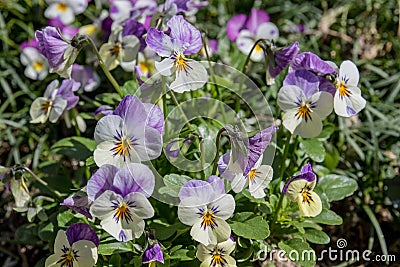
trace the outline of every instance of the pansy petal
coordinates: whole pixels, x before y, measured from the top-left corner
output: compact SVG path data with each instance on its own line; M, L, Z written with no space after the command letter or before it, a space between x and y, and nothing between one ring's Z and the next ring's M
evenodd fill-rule
M86 0L69 0L68 3L68 4L73 10L75 14L79 14L85 11L88 5L88 1Z
M192 226L191 231L190 233L194 240L195 240L207 246L207 245L211 244L215 245L219 242L225 241L225 240L229 239L231 232L230 225L223 220L217 217L216 216L215 221L217 225L213 230L211 227L207 227L204 229L201 224L201 220L200 220L195 224Z
M294 133L296 129L302 121L302 119L297 117L298 110L295 108L296 109L291 109L286 111L282 119L283 121L282 123L286 129L288 129L292 134Z
M162 32L154 28L150 28L148 32L145 40L148 46L158 54L159 56L164 57L168 57L170 56L172 51L173 51L173 45L170 37Z
M320 118L323 119L329 115L332 112L333 108L333 97L330 93L326 92L320 92L316 94L315 94L311 97L310 101L316 105L312 110L319 115Z
M302 101L306 100L306 98L302 89L295 85L288 85L281 87L281 88L278 93L278 104L281 109L285 111L299 107L298 106L298 102L302 103Z
M221 197L209 204L211 207L215 207L218 211L216 214L217 217L222 219L225 220L231 217L232 216L235 209L235 201L232 195L228 194L223 194Z
M143 194L147 197L151 196L153 192L155 183L155 179L154 175L151 171L146 165L135 163L129 163L123 168L118 171L115 176L113 183L113 191L125 196L133 192L139 192Z
M257 172L253 183L251 180L249 183L249 191L252 196L256 198L261 198L265 196L265 194L264 189L268 187L271 180L272 180L273 174L273 170L271 166L267 165L261 165L261 166L257 168Z
M112 165L106 165L108 164L100 166L100 167L92 176L87 183L87 194L89 198L93 201L94 200L107 190L111 189L115 175L117 174L118 168Z
M49 121L53 123L55 123L56 122L67 107L67 100L64 99L60 96L58 96L54 99L53 104L53 105L50 111L49 117Z
M72 245L72 250L77 251L78 251L78 256L76 259L78 266L94 266L96 263L98 258L97 249L96 245L92 242L87 240L79 240Z
M103 142L99 143L94 152L94 160L97 166L99 166L99 167L103 165L108 164L118 167L118 168L123 166L125 162L124 158L119 155L114 155L113 148L114 150L115 145L114 141L105 141ZM133 152L135 151L130 151L130 158L131 162L139 162L139 157L134 153Z
M300 135L301 137L306 138L312 138L317 136L321 133L323 126L322 121L318 114L314 113L316 112L312 112L310 113L310 117L308 120L302 119L300 124L297 127L294 132L294 134Z
M95 140L98 144L105 141L110 141L115 140L115 136L117 135L117 131L121 131L119 130L122 129L123 121L121 117L116 115L109 115L100 119L97 123L95 130L94 136Z
M320 90L318 88L319 86L319 80L317 76L311 72L306 70L297 70L292 72L288 73L283 83L284 86L293 85L298 87L302 89L306 98L309 98Z
M305 53L298 54L293 60L291 66L290 64L289 72L300 69L305 69L313 72L317 74L322 76L330 74L336 73L336 71L330 64L326 62L316 55L310 52L303 52Z
M126 62L130 62L136 59L137 56L139 51L140 45L139 39L136 36L132 35L127 35L122 38L123 54L122 61Z
M167 23L171 30L170 36L175 40L179 42L179 49L183 49L184 54L188 55L198 53L202 47L202 40L200 31L195 27L184 19L182 15L176 15L170 19Z
M252 7L251 12L246 22L246 23L245 27L251 31L254 35L257 35L257 32L260 26L261 25L267 22L269 22L270 18L268 14L263 10L253 8Z
M247 185L248 181L247 178L242 174L244 173L240 173L235 175L231 183L232 190L236 193L238 193L242 191Z
M162 147L162 137L156 129L149 127L138 128L133 133L134 138L136 138L133 145L133 149L130 152L134 155L131 158L131 162L138 162L151 160L157 158L161 155ZM138 156L139 161L136 160Z
M215 175L213 175L208 178L207 178L206 182L207 182L211 185L213 189L216 194L225 194L225 190L224 181L222 179Z
M239 50L246 55L248 55L252 49L255 43L254 36L250 31L246 30L241 30L236 40L236 43ZM264 52L262 48L258 45L253 49L251 56L251 60L258 62L262 60L264 57Z
M192 225L196 223L200 220L201 222L201 217L198 213L200 209L204 209L206 208L205 204L198 204L198 199L195 197L187 197L189 198L182 199L178 207L178 217L180 221L184 224L188 225Z
M56 254L61 254L64 247L70 247L70 246L67 235L66 235L65 231L61 230L59 230L55 239L54 248L55 255Z
M133 192L129 194L124 198L125 203L126 202L130 202L134 203L134 208L133 206L132 210L135 215L136 216L141 219L146 219L150 218L154 216L154 210L151 204L147 198L141 193L137 192Z
M174 59L170 58L166 58L160 62L157 61L153 62L155 63L155 67L158 72L162 75L164 76L168 76L172 75L172 69L174 66Z
M149 103L143 103L143 105L147 114L146 125L157 130L160 134L163 134L164 130L164 117L163 113L160 108L156 105Z
M274 23L270 22L265 22L258 26L256 34L257 39L264 39L276 41L278 39L279 35L279 30L277 26Z
M321 213L322 209L322 203L320 197L315 192L311 191L310 194L310 202L304 201L302 197L297 197L297 201L301 215L304 216L310 217L314 217Z
M50 256L46 259L45 263L45 267L55 267L60 264L58 262L61 258L62 254L54 254Z
M340 66L339 75L341 80L346 81L347 86L348 85L357 87L358 86L359 78L359 72L356 65L351 61L347 60L345 61L343 61Z
M49 114L47 113L43 110L43 106L47 105L49 101L47 98L41 97L37 97L32 103L30 109L30 113L31 119L32 117L31 123L44 123L47 119Z
M243 28L247 18L247 15L243 14L238 14L234 16L228 21L226 26L228 38L232 41L234 41L236 40L239 33Z
M195 90L200 88L205 85L208 80L209 76L204 66L200 63L194 60L187 60L188 69L184 70L177 71L175 81L171 83L170 88L177 93L181 93L187 91Z
M207 204L215 199L216 194L215 193L211 184L205 181L199 180L190 180L181 188L179 193L178 195L181 201L186 198L191 197L195 197L197 200L198 198L198 202L195 206Z
M69 243L73 246L74 243L81 240L86 240L91 242L96 246L100 245L99 244L99 239L95 232L94 231L88 224L84 223L74 223L67 228L66 233Z
M282 48L282 49L275 52L274 57L275 62L275 66L273 68L270 64L268 69L270 74L272 78L274 78L288 66L299 51L300 50L299 45L297 41L291 45L287 47Z
M357 114L359 112L364 108L366 104L366 100L361 96L361 91L358 87L352 86L348 86L347 89L350 93L350 95L348 96L340 96L339 91L336 92L334 99L334 109L336 114L343 117L350 117Z

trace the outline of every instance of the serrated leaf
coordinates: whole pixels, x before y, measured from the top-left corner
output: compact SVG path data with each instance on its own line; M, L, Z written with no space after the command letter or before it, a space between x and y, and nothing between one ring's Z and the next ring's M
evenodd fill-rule
M316 263L316 258L315 251L310 247L308 243L299 238L294 238L284 242L280 242L278 243L278 247L286 252L286 257L298 264L304 267L311 267L315 265Z
M305 139L301 140L301 144L304 151L313 161L317 162L321 162L324 160L326 151L323 145L322 141L319 140L314 138L315 139Z
M358 186L357 182L353 179L344 176L334 175L327 175L322 177L319 182L318 187L322 188L329 200L330 201L334 201L341 200L346 197L351 195L357 190Z
M315 222L330 225L340 225L343 223L343 219L338 215L334 212L325 208L323 208L321 212L318 216L309 219Z
M231 223L231 226L232 230L236 235L249 239L261 240L267 238L270 234L269 226L267 222L261 217L263 216L258 216L243 222L235 222Z
M330 241L330 239L328 235L324 232L320 230L314 229L312 229L308 228L310 229L305 229L305 233L304 235L309 242L316 244L328 244Z

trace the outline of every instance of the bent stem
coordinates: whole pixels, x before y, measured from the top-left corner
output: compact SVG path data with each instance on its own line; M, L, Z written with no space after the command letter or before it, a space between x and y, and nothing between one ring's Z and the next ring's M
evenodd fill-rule
M122 91L121 90L119 85L108 69L106 67L96 46L91 38L87 36L85 36L85 40L90 44L98 60L100 66L107 78L110 82L119 95L122 97L124 96Z
M213 164L212 174L215 174L216 172L218 160L219 153L219 149L220 139L222 135L226 130L225 128L221 128L218 132L216 138L216 153L212 164Z
M250 60L251 55L253 52L255 48L258 44L259 43L265 39L258 39L254 44L251 49L249 53L246 58L245 62L242 68L242 73L244 74L246 70L246 68ZM241 82L239 88L238 92L238 96L235 103L235 112L238 113L240 109L241 95L241 94L243 87L243 82Z

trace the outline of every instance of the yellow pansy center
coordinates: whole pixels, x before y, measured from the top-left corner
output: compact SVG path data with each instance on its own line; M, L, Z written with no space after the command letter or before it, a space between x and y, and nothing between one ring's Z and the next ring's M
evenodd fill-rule
M42 111L43 109L44 113L48 113L52 107L52 101L46 101L42 106Z
M218 226L215 220L215 213L217 213L218 212L216 208L208 209L208 208L204 210L202 209L200 209L199 213L202 219L201 226L204 230L208 227L210 227L213 229Z
M77 261L77 259L79 256L77 255L77 251L71 249L64 246L62 250L63 254L62 254L60 259L56 262L59 263L61 267L73 267L74 265L74 261Z
M304 118L307 123L308 119L312 120L311 119L311 112L313 112L311 108L312 108L312 105L303 101L303 103L302 101L298 107L298 109L296 115L299 118Z
M124 157L124 160L126 160L126 157L130 156L130 151L133 147L135 145L132 139L129 138L123 135L122 132L118 132L117 130L117 134L118 135L114 136L115 141L114 142L114 147L110 150L115 153L113 155L114 157L118 155Z
M122 49L122 44L120 43L116 43L110 50L110 54L115 57L119 57L118 56L120 53Z
M190 68L190 67L187 62L187 58L185 57L183 53L179 52L176 56L174 60L174 64L178 72L183 71L187 72Z
M253 169L249 171L248 176L249 180L252 182L254 182L255 178L256 177L258 173L256 169Z
M119 203L114 203L115 208L115 212L113 218L118 222L121 220L125 220L128 224L130 220L131 222L132 220L132 215L130 209L131 203L126 203L123 201Z
M254 51L258 53L261 53L263 51L262 47L258 44L254 47Z
M214 266L222 267L226 265L227 263L226 259L224 257L223 253L224 251L216 246L215 247L213 251L211 251L212 256L210 266L216 267Z
M343 80L338 80L335 82L335 86L338 91L339 91L339 96L341 97L345 97L343 96L347 97L350 96L351 93L346 86L346 82Z
M43 71L45 66L43 62L41 61L35 61L33 64L33 66L34 70L38 72Z
M302 202L305 203L309 204L309 205L313 202L315 201L312 199L311 192L312 188L306 185L305 185L301 192Z
M58 11L62 12L66 12L68 8L68 6L66 4L62 3L57 3L56 8Z

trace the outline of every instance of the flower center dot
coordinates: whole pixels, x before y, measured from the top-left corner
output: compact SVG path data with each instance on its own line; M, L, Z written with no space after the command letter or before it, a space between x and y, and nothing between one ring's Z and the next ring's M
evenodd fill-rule
M125 219L128 224L131 220L132 222L132 214L130 210L130 203L121 202L119 203L114 203L115 213L113 217L116 221L117 222L118 222Z
M311 111L312 113L311 104L309 103L305 103L304 101L302 102L301 102L298 108L296 116L299 118L304 118L306 122L310 119L311 121Z
M56 9L61 12L66 12L68 8L69 7L65 4L63 3L59 3L56 5Z
M77 253L78 251L73 250L64 246L64 247L62 250L63 253L60 259L56 262L59 263L61 267L73 267L74 265L74 261L76 261L78 257L79 257Z
M336 89L339 91L339 96L341 97L345 97L343 96L347 97L350 96L351 93L350 92L346 86L346 82L342 80L341 81L337 81L335 84Z
M227 261L226 260L223 256L223 252L224 252L222 249L218 249L216 246L212 252L211 251L212 257L211 261L210 266L216 267L214 266L222 266L222 267L227 265Z
M39 72L39 71L43 71L44 67L44 65L42 61L36 61L35 63L34 61L33 67L35 70Z
M258 173L256 169L252 169L248 174L248 177L251 182L254 182L255 178L256 177Z
M174 64L177 69L178 73L181 71L183 71L183 69L186 73L190 67L187 62L187 58L185 57L183 53L181 53L181 52L177 54L174 60Z

